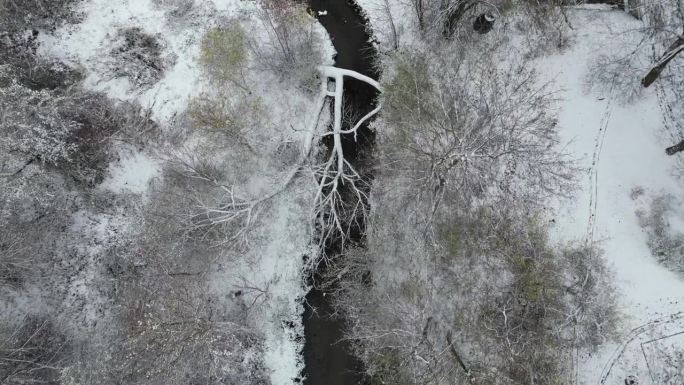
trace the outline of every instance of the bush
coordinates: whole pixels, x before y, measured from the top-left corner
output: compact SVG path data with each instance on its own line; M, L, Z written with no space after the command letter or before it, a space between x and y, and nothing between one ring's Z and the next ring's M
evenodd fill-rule
M68 339L60 332L52 321L42 316L36 315L28 315L17 325L3 323L0 327L0 380L5 384L41 383L59 385L60 381L61 370L68 359L70 354L70 347Z
M5 117L4 124L0 133L0 146L4 151L21 153L32 159L58 167L71 177L83 184L91 186L102 181L110 159L109 141L114 135L124 132L130 135L133 128L143 131L154 124L144 116L140 116L140 109L133 105L127 104L116 106L104 94L72 89L67 91L53 90L34 91L16 84L9 87L0 88L1 110Z
M0 87L9 87L14 81L28 88L35 90L65 88L78 82L82 77L80 72L60 62L40 57L36 53L38 46L36 41L39 31L5 36L4 38L0 37Z
M8 151L18 151L46 163L54 165L71 162L78 148L72 139L79 127L77 123L70 119L66 119L62 116L60 105L68 101L66 99L48 91L32 91L17 84L6 88L0 88L0 98L3 102L3 115L5 119L0 144Z
M214 292L209 278L216 268L215 263L226 252L225 248L212 247L211 236L203 232L188 232L186 213L191 212L197 203L194 197L206 188L207 183L168 169L160 183L150 191L150 204L146 206L137 236L117 252L116 260L106 267L110 278L116 282L112 307L115 324L106 326L105 336L88 336L89 341L79 353L76 362L65 374L65 382L69 384L98 383L118 384L122 383L183 385L188 384L265 384L267 375L261 361L263 354L262 338L250 329L244 304L238 299L231 301L223 289ZM202 175L208 175L217 171L206 165Z
M11 34L28 30L39 30L55 31L63 22L73 22L77 21L78 17L73 10L74 6L81 0L24 0L20 1L6 0L0 1L0 25L5 30L0 32L0 38L3 32Z
M212 28L202 39L201 46L200 63L209 77L213 80L223 83L231 83L239 87L244 90L248 89L245 76L245 72L248 60L247 42L246 33L237 20L229 21L226 26Z
M679 215L676 209L679 205L678 201L670 194L655 197L651 202L648 210L638 210L637 214L640 226L645 230L648 238L647 243L654 257L669 269L680 274L684 274L684 233L679 229L673 229L671 220L674 216Z
M31 252L30 248L26 246L27 242L24 233L12 231L3 231L0 235L0 287L6 285L14 287L20 287L26 278L28 278L35 267L35 259ZM4 224L2 218L0 214L0 224Z
M259 125L261 121L261 116L265 111L260 98L244 97L234 101L222 95L213 95L205 94L191 100L188 109L188 115L194 127L209 135L209 137L222 143L235 143L254 152L247 138L248 133Z
M110 52L115 59L112 63L113 71L116 76L125 76L137 87L148 87L159 81L163 76L166 69L172 66L174 59L163 56L164 45L158 36L154 36L146 33L139 27L133 27L124 29L119 31L118 42L116 47Z
M594 247L556 246L549 243L544 218L508 208L503 219L499 207L480 207L478 211L464 214L452 211L435 215L433 222L427 224L416 217L416 211L426 206L407 191L408 200L397 199L397 185L387 186L391 195L375 189L372 205L374 213L367 249L353 251L336 261L328 276L338 288L333 300L348 322L346 337L352 341L370 376L379 383L418 384L512 384L525 383L554 384L570 372L569 358L574 346L589 353L611 338L618 321L610 276L598 251ZM381 176L381 183L398 183L387 176Z
M157 6L167 10L167 14L173 18L180 19L187 15L193 8L195 4L195 0L153 0L153 3Z

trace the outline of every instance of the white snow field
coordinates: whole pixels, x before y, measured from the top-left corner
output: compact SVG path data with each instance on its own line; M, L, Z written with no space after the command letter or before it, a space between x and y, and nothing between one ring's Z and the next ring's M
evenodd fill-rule
M200 41L205 32L225 18L238 17L250 24L249 34L264 33L265 28L256 28L253 16L256 3L236 0L196 1L190 13L178 19L169 16L164 1L142 0L85 0L78 6L83 18L78 24L64 26L52 34L41 33L39 52L43 55L57 58L82 69L86 75L84 84L87 89L104 92L113 99L138 102L143 108L150 109L151 117L164 128L184 112L191 97L198 95L211 86L203 77L198 63ZM311 252L312 237L307 202L316 186L306 179L306 183L295 182L286 193L280 194L264 211L265 220L254 230L254 240L250 243L249 251L239 263L220 267L211 277L211 287L225 296L238 288L248 286L266 290L261 294L257 291L246 292L245 296L256 299L250 318L265 337L265 362L273 385L293 384L303 368L301 353L303 347L301 315L303 311L303 297L308 290L304 282L305 269L303 256ZM165 55L172 64L160 80L148 87L138 87L126 78L113 76L111 70L111 49L119 30L132 27L139 28L144 32L161 38ZM305 132L305 118L314 98L295 87L268 77L261 77L254 91L269 109L270 117L278 125L269 125L269 129L277 128L280 132L261 132L255 134L272 140L263 144L265 150L272 150L284 143L300 141ZM143 152L121 145L120 160L110 165L109 174L100 188L117 193L131 193L145 195L150 181L161 176L161 162L150 149ZM278 183L272 175L266 172L252 175L245 188L256 195ZM321 65L331 64L334 50L325 30L316 22L315 30L322 47Z
M575 198L556 207L554 214L556 225L554 231L557 239L567 241L584 239L598 242L610 267L614 270L620 311L623 315L623 332L618 343L606 344L597 355L580 355L576 383L587 384L622 384L629 375L637 376L641 384L668 384L683 383L666 380L666 357L675 358L674 351L684 352L684 339L668 337L684 330L684 280L656 262L647 244L647 238L639 224L636 212L642 205L641 200L649 200L665 191L679 196L683 186L675 175L676 157L668 157L663 150L669 145L663 125L663 115L656 93L651 89L636 97L634 101L625 103L620 91L586 92L591 63L602 53L629 53L643 36L637 30L642 24L625 13L605 7L591 7L582 9L568 9L568 15L574 28L574 44L564 53L543 58L538 61L539 70L555 81L561 92L559 130L570 154L577 158L584 171L579 180L580 186ZM635 76L633 81L637 83L641 80Z

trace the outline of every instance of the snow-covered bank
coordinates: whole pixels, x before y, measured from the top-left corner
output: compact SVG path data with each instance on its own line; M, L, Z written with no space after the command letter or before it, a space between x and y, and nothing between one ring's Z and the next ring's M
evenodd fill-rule
M575 199L560 206L554 214L556 238L560 240L586 239L598 242L614 271L618 286L619 306L624 315L624 329L629 330L656 320L684 311L684 281L655 261L647 244L647 238L640 226L636 211L644 204L640 202L666 192L679 195L683 185L674 175L676 158L667 156L663 149L670 144L664 138L663 117L655 92L648 91L631 103L625 104L619 92L625 91L586 92L585 82L590 81L590 65L603 53L627 54L642 36L634 30L642 26L639 22L623 12L602 7L568 10L568 15L575 29L574 44L567 52L538 60L538 67L562 89L560 106L559 131L568 144L567 151L576 157L585 171L580 177L580 188ZM657 373L649 373L639 346L635 341L634 349L626 349L624 354L612 357L617 345L605 345L599 355L581 357L578 370L580 383L597 384L606 363L616 361L605 384L622 383L628 374L638 375L643 384L660 384ZM647 333L651 339L684 329L684 322L680 319L665 330L655 329ZM677 344L680 351L684 348L680 340Z
M41 30L39 52L42 56L60 59L83 71L85 88L106 93L111 99L136 102L151 112L150 117L160 124L160 131L168 131L185 112L191 99L206 92L214 92L211 82L204 77L199 64L201 41L208 30L229 18L238 19L246 25L251 38L258 42L267 32L257 14L258 3L229 0L190 2L169 2L150 0L85 0L77 6L83 20L77 24L66 25L53 33ZM245 302L255 304L248 311L249 324L264 338L264 360L272 385L287 385L297 382L303 367L301 352L303 347L302 302L308 289L304 283L304 256L310 254L311 233L309 200L316 186L304 177L263 208L256 217L244 255L234 256L234 250L226 250L226 261L220 260L208 276L208 284L217 296L229 302L238 297ZM256 196L278 183L281 170L271 164L281 164L269 157L287 157L305 133L306 117L314 98L298 85L289 84L264 70L256 70L255 85L251 91L267 109L263 124L249 133L260 140L259 151L263 155L253 163L265 167L248 175L242 189ZM163 149L132 150L122 143L120 160L112 162L100 190L121 194L146 194L150 181L162 178L162 164L170 155ZM126 30L156 38L160 62L165 67L147 83L129 74L126 63L115 51L125 37ZM320 64L331 64L334 51L325 30L318 24L312 24L313 32L321 46ZM216 158L232 154L216 153ZM80 286L78 290L90 290Z
M370 27L373 31L375 42L378 44L380 52L384 52L394 49L395 42L399 45L411 42L417 33L414 26L416 25L415 16L410 7L407 3L395 1L375 0L356 0L356 2L363 10L370 23Z

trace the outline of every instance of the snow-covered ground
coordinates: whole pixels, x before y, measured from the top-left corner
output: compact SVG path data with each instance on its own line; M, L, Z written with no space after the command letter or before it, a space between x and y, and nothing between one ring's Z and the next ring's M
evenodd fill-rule
M395 1L375 0L356 0L357 4L361 7L369 21L373 34L373 38L378 46L380 52L391 51L396 41L399 46L413 41L418 32L415 28L416 23L414 13L408 3Z
M561 88L559 128L569 152L577 158L584 169L575 198L554 208L555 236L559 241L585 239L598 242L614 271L625 331L618 342L607 344L597 354L580 356L577 382L589 384L621 384L628 375L638 375L642 384L661 384L668 369L668 358L675 359L684 349L684 303L684 280L657 263L650 251L636 212L652 199L665 193L679 194L683 186L675 175L676 158L665 155L664 148L672 144L664 131L661 107L654 91L648 91L628 104L614 91L586 91L585 85L590 66L599 53L628 52L641 36L632 30L640 27L640 23L622 12L602 7L567 10L574 29L574 44L565 52L537 60L538 69ZM200 38L208 28L222 17L234 16L254 5L240 0L216 0L199 2L182 22L171 20L166 9L151 0L87 0L82 3L83 22L62 28L53 34L41 34L41 54L60 58L84 69L86 88L105 92L114 99L137 101L152 111L152 117L163 125L172 123L185 109L190 98L201 93L205 86L197 63ZM287 193L279 196L262 214L264 218L256 232L257 239L242 262L218 270L212 277L212 286L219 292L247 286L261 289L250 294L260 304L251 316L266 338L265 360L274 385L291 384L301 371L301 326L302 298L306 290L303 283L303 255L309 252L310 237L305 204L315 186L297 182ZM110 52L118 29L135 26L163 39L164 53L172 64L159 81L146 88L137 87L124 77L112 77ZM101 187L112 192L144 194L149 181L159 176L161 167L149 154L133 152L111 165L109 175ZM264 105L288 107L274 109L276 120L297 128L303 127L305 106L313 101L290 88L262 83L258 92L264 93ZM388 27L388 17L384 2L377 0L358 0L365 10L381 46L388 47L394 34ZM405 6L391 8L398 39L410 40L413 32L408 30L410 14ZM85 212L74 216L74 226L90 226ZM256 175L251 183L263 186L262 176ZM684 223L672 222L676 230L684 231ZM327 57L333 57L326 41Z
M559 130L567 152L575 158L584 171L578 178L579 185L573 199L556 204L548 212L555 222L554 237L559 242L589 241L597 242L614 273L622 322L619 340L601 347L598 354L580 354L573 384L622 384L629 375L637 376L641 384L683 384L684 378L672 376L672 365L682 360L684 347L684 317L684 280L657 262L648 246L646 233L640 225L636 211L646 209L653 199L668 194L680 197L683 186L678 176L676 157L668 157L663 150L674 143L663 124L663 112L654 88L637 95L634 101L627 102L624 94L639 87L640 75L646 74L651 58L642 58L643 72L633 77L631 89L588 91L587 82L592 80L589 71L601 54L628 55L643 38L641 22L621 11L602 5L566 9L572 27L570 48L563 52L538 59L536 64L543 77L553 81L559 90ZM380 0L357 0L368 16L381 48L390 46L392 35L388 22L386 2ZM408 6L400 2L389 2L399 39L409 45L415 32L404 26L405 17L411 17ZM684 222L670 217L671 232L684 233Z
M574 44L564 53L543 58L538 61L539 70L555 81L561 92L559 127L563 140L568 143L567 151L578 159L585 171L580 177L580 187L573 201L562 203L555 213L555 236L561 240L583 240L597 241L615 274L620 310L623 314L624 331L635 330L620 337L625 345L608 343L597 355L580 357L578 372L579 383L596 384L622 384L627 375L637 375L642 384L665 384L658 369L648 367L647 360L664 361L647 351L653 344L647 346L646 342L662 337L659 343L671 342L669 349L684 350L684 342L681 338L668 340L669 335L684 331L684 281L655 261L647 244L647 239L635 213L643 206L642 201L651 199L666 191L678 196L683 186L674 173L677 158L666 156L664 148L670 145L665 135L662 114L656 94L650 90L629 103L622 103L621 91L585 92L590 66L600 53L629 53L642 36L633 30L641 27L640 22L622 12L602 7L592 7L587 9L573 9L567 11L574 28Z
M160 174L160 165L158 161L143 153L126 151L124 152L119 160L111 164L107 177L99 187L113 192L120 193L127 191L139 194L143 194L147 191L149 184L152 179Z
M181 17L169 14L174 2L147 0L85 0L78 6L83 20L77 24L64 26L53 33L40 33L40 55L55 57L83 70L85 74L84 86L90 90L101 91L116 100L134 101L151 111L151 117L166 130L186 108L189 100L212 86L204 80L198 63L200 40L208 29L229 16L250 20L248 15L253 14L257 3L235 0L216 0L195 2L190 11ZM301 318L304 296L308 289L304 283L304 256L310 252L311 233L308 218L309 208L306 202L316 185L309 183L294 183L292 187L263 210L247 255L237 264L220 267L211 277L211 287L228 297L231 292L247 286L264 290L261 296L258 290L243 289L247 298L256 298L250 317L255 326L265 338L265 361L272 385L291 384L300 375L303 365L301 354L303 346ZM125 28L137 28L160 39L164 60L170 64L160 80L146 87L138 86L125 77L112 75L112 53L119 32ZM269 110L271 122L270 129L278 129L280 133L260 133L265 137L271 137L274 143L263 143L265 149L279 148L281 141L296 141L304 132L306 114L314 98L288 84L278 84L273 78L263 77L255 90ZM150 181L161 176L161 160L155 158L154 151L139 152L128 148L120 148L120 159L110 165L108 175L100 188L119 194L146 194ZM322 27L316 23L315 27L323 48L322 64L331 64L334 51L327 35ZM268 189L269 184L276 184L268 173L256 173L244 189L251 190ZM250 34L264 33L265 28L253 26ZM78 225L86 215L80 212L74 222Z

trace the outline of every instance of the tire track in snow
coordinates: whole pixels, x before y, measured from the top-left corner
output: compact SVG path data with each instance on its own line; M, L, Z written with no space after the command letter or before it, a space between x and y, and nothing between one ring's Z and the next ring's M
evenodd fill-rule
M608 126L612 112L611 101L606 104L606 108L600 123L599 130L595 139L593 156L591 166L589 170L590 186L589 217L587 227L587 234L586 243L589 244L593 243L596 223L596 218L598 207L598 183L599 185L598 165L603 147Z
M627 337L627 339L617 347L609 359L604 366L602 373L599 379L598 385L605 385L608 378L614 366L623 355L629 344L631 343L643 334L656 328L656 327L684 320L684 312L678 312L648 322L631 330Z

